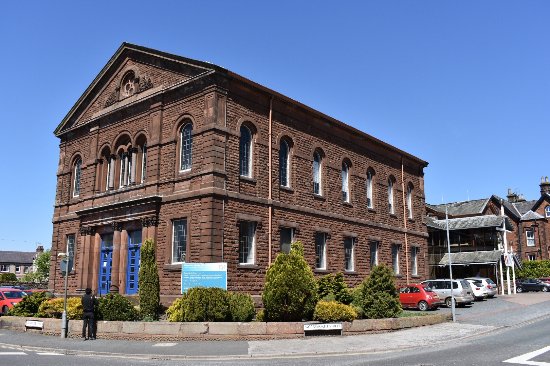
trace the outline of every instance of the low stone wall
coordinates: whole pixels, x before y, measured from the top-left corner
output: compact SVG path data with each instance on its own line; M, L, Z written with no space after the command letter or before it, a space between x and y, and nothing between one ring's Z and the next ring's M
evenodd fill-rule
M97 335L101 338L136 339L168 338L173 339L202 338L220 339L231 338L291 338L304 336L304 322L183 322L179 323L173 322L133 322L111 321L99 321L97 325ZM401 329L435 324L447 321L450 317L445 314L432 314L423 316L383 319L363 319L343 323L343 334L348 335L397 330ZM19 331L25 331L25 321L30 320L39 320L43 322L44 328L40 332L45 334L60 335L61 329L61 319L2 316L0 320L0 329L4 328ZM81 337L82 320L70 320L68 335L72 337Z

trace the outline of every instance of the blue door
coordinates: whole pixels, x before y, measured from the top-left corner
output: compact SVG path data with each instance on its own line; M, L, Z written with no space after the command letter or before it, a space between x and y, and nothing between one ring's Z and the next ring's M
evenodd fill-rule
M137 230L128 233L128 255L127 262L126 285L126 294L136 294L138 290L138 277L140 265L140 256L141 240L142 234L141 230Z
M100 266L99 270L98 295L108 294L110 289L111 281L112 256L113 248L113 233L109 234L105 234L101 236Z

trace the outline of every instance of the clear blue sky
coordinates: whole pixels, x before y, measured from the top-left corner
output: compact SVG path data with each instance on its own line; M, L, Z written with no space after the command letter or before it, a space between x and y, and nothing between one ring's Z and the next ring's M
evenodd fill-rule
M50 248L59 140L52 135L55 128L124 40L129 42L220 65L321 111L429 162L425 175L427 203L439 203L487 197L493 194L505 196L509 187L531 199L539 198L540 176L550 175L547 134L550 117L550 1L333 1L219 1L197 2L157 0L153 2L137 1L6 1L0 12L0 95L3 156L0 160L1 181L0 249L32 251L38 242Z

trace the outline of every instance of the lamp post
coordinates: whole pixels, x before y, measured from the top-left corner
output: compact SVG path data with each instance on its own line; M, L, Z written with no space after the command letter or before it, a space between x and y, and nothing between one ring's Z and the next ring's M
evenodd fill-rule
M62 258L60 263L61 271L64 276L64 304L62 316L61 333L61 338L66 338L68 329L67 308L67 299L68 277L68 257L67 253L58 253L58 257Z

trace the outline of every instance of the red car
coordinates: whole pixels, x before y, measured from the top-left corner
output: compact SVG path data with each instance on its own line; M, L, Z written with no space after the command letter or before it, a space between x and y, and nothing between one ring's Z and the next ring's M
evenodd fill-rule
M431 309L437 309L442 303L442 302L438 295L425 285L419 284L411 284L407 286L400 288L400 301L403 308L416 308L422 311L425 311Z
M19 289L11 288L0 288L0 308L1 314L6 315L11 308L16 304L22 300L25 293Z

